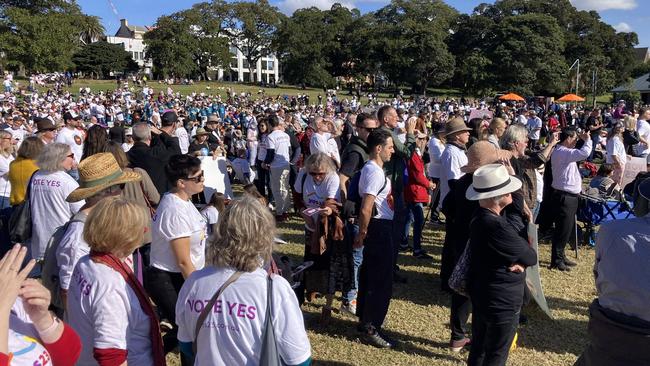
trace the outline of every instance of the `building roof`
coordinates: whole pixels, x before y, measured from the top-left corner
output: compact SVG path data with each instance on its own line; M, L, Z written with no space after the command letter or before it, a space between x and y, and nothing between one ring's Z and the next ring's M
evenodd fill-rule
M635 48L635 54L638 61L646 63L650 57L649 52L648 53L649 49L648 47L644 47L640 48Z
M154 27L145 26L129 25L126 19L120 19L121 24L120 27L116 32L115 37L130 38L141 38L142 34L154 28ZM140 37L136 37L137 34Z
M632 81L631 84L625 84L618 87L612 90L613 93L620 93L629 91L629 90L641 92L650 92L650 72Z

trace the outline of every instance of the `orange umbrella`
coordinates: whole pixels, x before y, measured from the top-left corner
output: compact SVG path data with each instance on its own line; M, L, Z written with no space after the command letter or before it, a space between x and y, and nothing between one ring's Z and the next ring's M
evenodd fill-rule
M511 101L522 101L526 100L522 97L514 93L510 93L499 97L500 100Z
M585 101L585 99L575 94L566 94L557 100L557 101L562 102L581 102Z

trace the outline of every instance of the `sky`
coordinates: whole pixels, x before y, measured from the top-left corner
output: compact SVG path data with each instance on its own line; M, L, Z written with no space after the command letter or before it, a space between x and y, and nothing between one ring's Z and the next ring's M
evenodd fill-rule
M84 13L99 16L108 34L113 35L119 27L119 19L126 18L131 25L153 25L158 17L191 7L195 3L201 1L181 0L77 0ZM650 47L650 27L646 26L650 18L650 0L570 0L579 10L594 10L598 11L602 19L619 31L627 32L634 31L639 35L639 47ZM329 9L333 3L338 2L345 6L359 8L363 13L376 10L388 4L390 0L270 0L270 2L286 14L290 15L298 8L313 6L323 9ZM464 13L471 13L475 6L481 3L494 3L490 0L445 0L449 5Z

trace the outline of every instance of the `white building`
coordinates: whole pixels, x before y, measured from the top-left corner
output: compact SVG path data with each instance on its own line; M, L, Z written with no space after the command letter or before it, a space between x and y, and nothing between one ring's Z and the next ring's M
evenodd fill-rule
M221 67L217 68L217 76L218 80L242 82L250 82L250 72L254 73L254 82L265 82L271 84L280 82L279 66L279 62L275 54L271 54L263 55L257 62L255 67L251 68L244 54L236 47L230 45L231 58L229 68L229 72L225 70Z
M269 54L265 55L259 59L254 67L250 68L244 54L238 49L231 45L230 48L231 58L229 67L216 67L211 69L216 73L216 77L218 81L250 82L250 73L254 73L254 82L276 83L280 81L279 64L277 57L273 54ZM138 64L144 73L151 74L151 70L153 65L151 59L145 56L146 50L143 41L143 34L153 27L129 26L126 19L120 19L121 25L115 35L106 37L108 43L118 44L122 44L125 50L130 53L132 57Z
M153 65L151 59L145 57L145 46L143 40L144 33L151 29L150 27L134 26L129 26L126 19L121 19L120 22L121 23L120 27L114 36L107 36L106 39L108 43L117 44L123 44L124 50L130 53L133 60L138 63L142 71L146 74L151 74L151 70Z

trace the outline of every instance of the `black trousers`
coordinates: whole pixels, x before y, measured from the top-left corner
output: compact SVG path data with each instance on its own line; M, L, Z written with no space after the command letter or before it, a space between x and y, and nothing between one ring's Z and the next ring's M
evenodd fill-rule
M518 323L519 317L519 311L512 311L495 313L486 309L475 306L473 310L472 327L472 341L469 355L467 363L468 366L505 366Z
M470 299L454 292L451 297L451 312L450 316L451 338L453 341L465 339L468 333L467 323L472 310Z
M381 328L387 314L392 295L393 273L393 255L394 251L392 237L393 224L391 220L371 219L368 229L368 233L364 242L363 261L360 268L359 279L359 290L357 300L357 314L360 320L360 325L364 327L373 326L376 330Z
M184 282L182 274L164 271L153 267L149 267L146 272L147 274L144 278L144 282L145 288L157 306L161 317L166 318L173 326L172 330L166 333L163 339L165 355L174 350L178 345L177 335L178 331L178 327L175 320L175 310L178 294ZM181 364L184 366L192 365L192 361L187 359L185 355L181 351Z
M579 200L578 195L569 193L563 191L555 190L552 196L552 202L554 210L554 220L555 228L552 239L552 246L551 265L558 265L564 262L565 258L565 247L575 230L575 217L578 207Z

